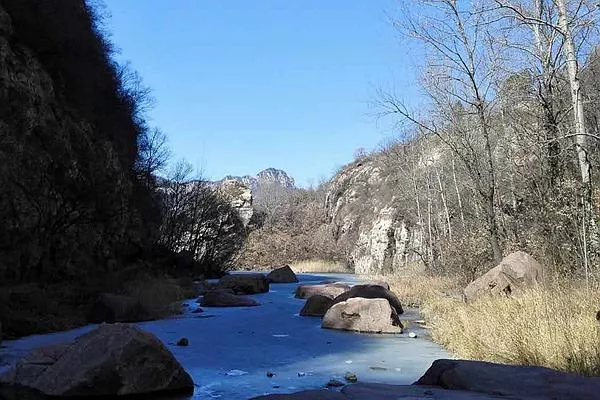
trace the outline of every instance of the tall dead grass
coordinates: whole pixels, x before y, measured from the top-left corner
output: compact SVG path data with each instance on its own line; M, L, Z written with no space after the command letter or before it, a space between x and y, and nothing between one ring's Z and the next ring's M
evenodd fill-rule
M353 272L345 263L333 261L317 260L304 260L306 261L295 262L289 265L295 273L351 273Z
M497 297L484 297L469 303L453 299L443 298L431 299L425 302L422 312L432 328L433 338L459 357L515 364L543 366L584 375L595 376L600 375L600 324L596 319L596 313L600 307L600 287L589 289L578 285L565 286L553 284L545 289L533 290L515 298Z
M465 302L460 294L464 283L457 279L446 277L421 275L417 276L396 276L372 277L386 280L404 305L419 306L435 341L441 344L457 357L523 365L537 365L590 376L600 376L600 322L596 320L596 314L600 307L600 284L587 289L583 283L565 283L555 279L543 289L531 290L517 297L485 296L471 302Z
M445 276L413 275L377 275L370 276L365 280L382 280L388 282L392 291L397 295L403 305L411 307L420 307L429 302L437 299L449 297L453 298L460 297L460 281L456 278Z

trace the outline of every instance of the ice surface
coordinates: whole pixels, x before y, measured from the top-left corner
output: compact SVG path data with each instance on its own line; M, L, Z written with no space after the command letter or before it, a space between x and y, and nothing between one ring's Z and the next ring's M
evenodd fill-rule
M326 280L335 280L356 283L354 275L322 274L317 275L299 275L300 283L286 284L271 284L271 292L254 296L262 305L258 307L230 308L205 308L204 314L192 314L198 306L193 298L187 301L182 316L137 324L142 328L157 335L171 350L193 378L196 385L193 399L244 399L266 393L279 393L324 387L330 379L344 380L344 374L349 371L355 373L360 381L396 384L410 384L420 377L435 359L451 357L444 349L427 339L426 332L415 324L409 329L419 336L412 340L406 335L370 335L320 329L320 318L297 316L305 300L293 298L297 284L319 283ZM14 341L5 341L0 352L0 372L35 347L68 341L95 327L91 325L75 330L51 334L30 336ZM408 309L401 319L420 319L416 310ZM189 338L189 347L177 347L175 342L182 337ZM267 372L274 373L273 377L267 377ZM231 373L242 370L245 374Z

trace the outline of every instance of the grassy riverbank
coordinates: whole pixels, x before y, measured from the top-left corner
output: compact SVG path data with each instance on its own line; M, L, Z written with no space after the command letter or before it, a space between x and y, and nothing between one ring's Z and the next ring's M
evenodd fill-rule
M433 339L461 358L492 361L504 363L543 366L584 375L600 375L600 323L596 319L596 313L600 308L600 288L597 284L587 289L583 283L564 284L556 280L542 290L531 291L517 298L487 297L468 303L464 302L460 296L462 285L455 279L436 276L414 276L406 277L389 276L385 277L404 304L420 306L424 317L431 330Z

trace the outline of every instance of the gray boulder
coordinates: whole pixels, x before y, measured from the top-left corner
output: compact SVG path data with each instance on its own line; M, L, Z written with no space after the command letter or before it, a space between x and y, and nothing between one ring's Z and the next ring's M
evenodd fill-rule
M348 400L348 397L338 392L333 391L326 389L322 389L320 390L310 390L302 391L290 394L273 394L255 397L250 400Z
M260 304L254 300L248 297L236 295L224 290L214 290L206 293L202 298L200 302L200 306L211 307L236 307L259 306Z
M345 301L335 304L327 311L322 320L322 328L334 329L352 331L367 333L402 333L402 325L395 310L386 299L376 298L377 299L355 298L351 298Z
M504 295L509 296L521 293L525 290L539 287L543 285L544 269L533 257L526 253L521 251L517 251L506 256L499 264L477 279L469 284L464 290L464 295L467 300L472 300L483 295Z
M540 400L544 399L563 400L586 400L599 398L600 388L600 377L585 377L573 374L561 372L543 367L505 365L479 361L457 360L436 360L420 379L415 384L435 386L447 389L460 390L489 394L525 400Z
M295 297L300 298L307 299L315 295L320 295L328 297L332 299L349 290L350 290L350 286L342 283L325 283L327 284L309 285L301 285L296 288Z
M374 299L379 298L386 299L394 309L398 315L403 314L403 309L399 300L394 293L380 285L367 284L369 285L356 285L349 290L341 294L334 299L334 304L336 304L347 300L351 298L363 298Z
M193 381L167 348L153 335L129 324L105 324L69 343L39 348L33 351L0 378L0 384L19 386L38 391L48 396L106 396L146 394L161 392L179 392L192 393L194 386Z
M262 274L235 274L233 275L227 275L221 278L218 283L218 288L231 289L236 293L249 294L265 293L269 291L269 283L266 277Z
M327 311L333 304L333 300L329 297L321 295L314 295L308 298L300 312L300 316L316 316L320 317L324 316Z
M270 283L293 283L298 282L296 275L293 271L290 266L285 265L272 271L267 275L267 278Z

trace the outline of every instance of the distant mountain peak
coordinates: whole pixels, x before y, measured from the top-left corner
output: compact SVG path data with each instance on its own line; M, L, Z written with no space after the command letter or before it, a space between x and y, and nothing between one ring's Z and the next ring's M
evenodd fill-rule
M259 172L254 176L247 175L241 176L236 176L228 175L216 183L221 183L225 181L236 181L254 190L261 185L276 184L282 187L291 189L295 187L295 182L293 178L288 175L285 171L275 168L268 168Z

